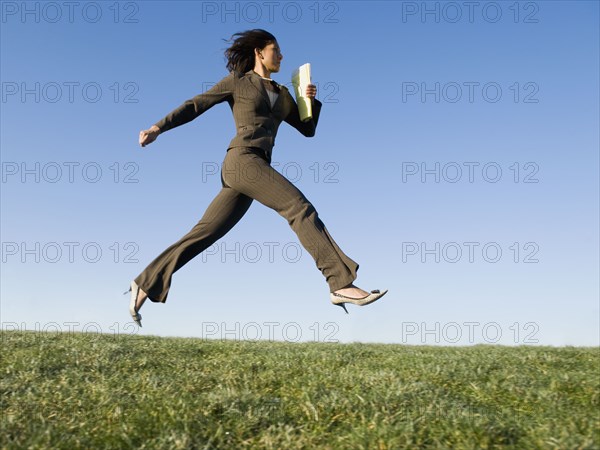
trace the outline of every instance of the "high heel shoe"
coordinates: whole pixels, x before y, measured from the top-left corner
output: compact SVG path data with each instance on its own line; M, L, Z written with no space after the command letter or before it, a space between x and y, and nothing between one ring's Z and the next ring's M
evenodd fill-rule
M345 296L334 292L330 293L331 302L335 305L342 307L345 311L347 315L348 313L344 303L350 303L362 306L372 303L380 298L388 292L388 290L381 292L378 290L372 290L368 295L360 298L354 298Z
M124 295L131 291L129 311L135 323L140 327L142 327L141 321L142 317L136 309L136 305L138 296L140 289L138 285L132 280L129 290L124 292Z

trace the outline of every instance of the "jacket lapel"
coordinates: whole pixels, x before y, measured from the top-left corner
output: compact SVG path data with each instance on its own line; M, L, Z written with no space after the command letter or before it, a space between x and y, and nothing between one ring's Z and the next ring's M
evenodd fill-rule
M267 104L270 110L275 110L276 107L278 107L282 96L283 90L285 87L280 85L280 92L273 106L271 106L271 102L267 92L263 84L261 77L257 74L251 69L246 73L251 83L258 91L264 100Z

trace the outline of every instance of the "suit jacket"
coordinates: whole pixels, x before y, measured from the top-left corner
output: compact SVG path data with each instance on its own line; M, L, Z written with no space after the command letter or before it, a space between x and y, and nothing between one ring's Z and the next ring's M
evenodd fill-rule
M231 141L227 150L236 147L257 147L262 148L270 162L278 128L281 122L285 121L305 136L312 138L315 134L322 103L315 98L313 104L313 118L305 123L300 120L298 107L294 99L286 87L278 84L280 91L277 99L272 107L269 98L260 76L252 70L243 74L232 71L214 86L203 94L199 94L183 103L155 125L163 132L186 123L196 118L216 104L227 101L232 110L237 131L235 137Z

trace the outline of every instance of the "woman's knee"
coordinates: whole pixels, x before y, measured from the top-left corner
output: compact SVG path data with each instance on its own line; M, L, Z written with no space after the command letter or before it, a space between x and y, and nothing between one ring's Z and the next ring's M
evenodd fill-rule
M285 211L279 212L287 219L291 226L292 226L297 222L309 219L317 220L318 214L315 208L312 203L305 198L303 198L291 204Z

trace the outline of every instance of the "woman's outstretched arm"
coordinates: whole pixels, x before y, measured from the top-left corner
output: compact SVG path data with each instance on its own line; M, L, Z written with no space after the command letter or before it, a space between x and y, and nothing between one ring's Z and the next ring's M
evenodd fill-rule
M226 100L232 99L234 88L234 73L230 71L230 74L224 78L209 90L190 99L185 102L147 130L140 131L139 142L142 147L151 143L162 133L166 131L189 122L196 118L216 104L220 103Z

